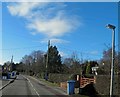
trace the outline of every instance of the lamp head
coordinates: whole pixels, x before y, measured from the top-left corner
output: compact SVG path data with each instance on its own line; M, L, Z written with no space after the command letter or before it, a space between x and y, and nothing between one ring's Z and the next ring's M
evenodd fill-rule
M106 27L110 29L114 29L117 28L113 25L109 24L108 23Z

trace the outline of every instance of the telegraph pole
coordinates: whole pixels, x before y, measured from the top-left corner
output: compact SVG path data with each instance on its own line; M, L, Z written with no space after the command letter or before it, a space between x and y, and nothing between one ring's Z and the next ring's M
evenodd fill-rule
M12 54L11 63L12 65L13 62L13 56Z
M10 71L14 70L13 69L13 56L12 54L11 63L11 70Z
M81 63L83 63L83 53L81 51Z
M45 78L47 81L48 77L48 67L49 57L49 53L50 43L50 39L48 42L48 48L46 60L46 73Z

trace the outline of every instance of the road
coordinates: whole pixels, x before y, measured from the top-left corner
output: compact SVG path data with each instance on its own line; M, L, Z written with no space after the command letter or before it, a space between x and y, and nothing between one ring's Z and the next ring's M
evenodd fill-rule
M6 97L8 95L12 95L12 97L15 95L15 96L20 95L22 95L26 97L31 96L35 95L33 96L37 97L49 97L47 96L56 97L60 97L62 94L62 97L67 94L58 88L48 86L42 82L36 79L29 76L27 76L19 75L14 82L10 84L2 90L2 93L3 97L5 96Z

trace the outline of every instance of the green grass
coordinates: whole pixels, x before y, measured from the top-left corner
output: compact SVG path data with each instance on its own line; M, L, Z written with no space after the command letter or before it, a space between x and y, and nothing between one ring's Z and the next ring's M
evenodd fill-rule
M47 85L52 86L59 86L59 84L50 82L45 80L46 79L41 79L41 78L39 79L47 84Z
M59 86L59 84L50 82L45 80L45 79L38 78L41 79L39 80L45 83L50 86L54 86L52 87L56 86ZM89 96L77 94L75 94L71 96L69 97L89 97Z
M77 94L75 94L71 96L69 97L89 97L89 96Z

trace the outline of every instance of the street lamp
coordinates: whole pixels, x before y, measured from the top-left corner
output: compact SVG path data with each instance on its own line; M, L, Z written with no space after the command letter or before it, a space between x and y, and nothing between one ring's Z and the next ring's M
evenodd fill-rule
M113 87L114 73L114 64L115 56L114 58L115 48L115 29L116 27L114 25L108 24L106 27L110 29L112 29L112 58L111 71L111 75L110 88L110 97L113 97Z

